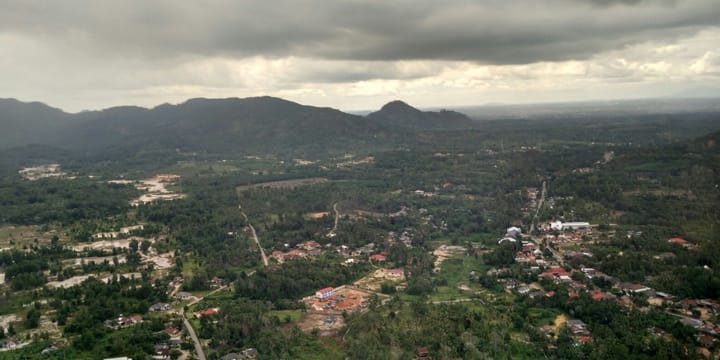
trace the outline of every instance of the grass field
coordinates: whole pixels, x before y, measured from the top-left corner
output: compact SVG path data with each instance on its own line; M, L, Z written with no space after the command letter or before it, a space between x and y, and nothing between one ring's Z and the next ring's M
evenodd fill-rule
M290 318L290 322L294 323L299 321L302 317L304 313L300 310L279 310L277 311L271 311L270 314L276 316L280 319L281 322L285 322L286 318L288 317Z

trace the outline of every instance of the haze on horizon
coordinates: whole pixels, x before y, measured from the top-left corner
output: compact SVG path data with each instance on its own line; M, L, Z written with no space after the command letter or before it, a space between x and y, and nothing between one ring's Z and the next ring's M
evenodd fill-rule
M71 112L127 104L146 106L180 102L192 97L241 97L271 95L311 105L336 107L344 110L373 109L397 97L419 107L462 106L497 102L508 103L556 102L679 96L720 96L720 8L715 0L581 0L429 1L425 0L379 1L226 1L196 2L146 1L98 2L82 0L51 2L29 0L4 0L0 2L0 96L44 102Z

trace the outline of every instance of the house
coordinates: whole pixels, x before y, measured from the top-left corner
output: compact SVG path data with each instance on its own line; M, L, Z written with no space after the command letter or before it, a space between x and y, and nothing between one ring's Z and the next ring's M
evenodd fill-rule
M307 251L310 251L316 249L321 248L321 245L317 242L313 240L311 240L297 245L297 248Z
M567 320L566 324L570 331L575 335L585 335L585 336L589 335L589 331L587 329L586 325L583 321L575 319Z
M370 256L369 259L377 261L382 262L386 261L386 257L385 255L380 253L381 254L375 254Z
M43 355L48 355L55 352L59 350L59 349L56 345L52 345L42 350L41 353Z
M386 279L387 278L394 278L399 279L404 277L404 269L402 268L398 268L396 269L386 269L384 270Z
M518 237L522 235L522 230L519 228L514 226L507 229L506 232L505 236L517 239Z
M213 316L218 314L219 312L219 308L209 308L204 310L199 313L198 317L209 316Z
M677 256L673 253L669 252L665 252L654 256L654 259L663 261L667 261L672 259L676 257Z
M581 270L588 278L592 279L592 277L596 275L596 271L594 268L590 268L582 267Z
M307 257L306 253L302 251L297 249L294 249L284 254L284 260L293 260L302 259Z
M688 241L682 238L678 237L675 237L668 240L669 243L684 245L688 243Z
M249 360L256 359L258 354L257 350L253 348L248 348L243 350L238 353L230 353L220 358L222 360Z
M156 312L167 311L171 309L171 307L169 304L165 303L157 303L150 306L149 311L150 312Z
M176 299L183 300L188 300L193 296L191 293L182 291L180 292L178 292L175 296Z
M331 287L328 287L321 289L316 292L316 297L321 300L324 300L330 297L334 294L334 289Z
M596 301L599 301L605 299L605 294L599 291L596 291L591 294L591 298Z
M666 331L661 328L657 327L652 327L648 329L648 332L652 335L656 337L671 338L669 337L673 336Z
M560 267L554 267L544 272L539 275L540 278L544 278L557 281L568 281L570 278L570 273L564 269Z
M0 348L4 348L11 349L9 350L15 349L21 345L21 342L16 338L12 337L12 338L7 339L2 342L0 342Z
M590 224L587 222L564 222L566 223L562 223L562 230L586 230L590 228Z
M649 291L652 289L650 288L640 284L625 284L621 286L621 288L625 293L630 294L638 294Z
M256 359L258 354L257 350L254 348L248 348L241 351L241 355L244 356L244 359Z
M171 326L167 326L164 331L169 335L171 336L175 336L179 334L181 331L181 330L173 325L169 325Z
M514 239L516 238L508 237L507 236L502 238L498 241L498 244L502 244L504 242L509 242L514 243L518 240Z
M522 286L518 288L517 287L517 292L521 295L523 295L528 294L531 290L532 289L526 286Z
M683 317L678 321L684 325L698 329L702 327L703 325L703 321L701 320L687 317Z
M702 335L697 338L698 343L702 346L706 348L712 348L717 340L713 336L707 335Z
M416 358L429 358L429 352L427 348L428 347L420 347L416 349L415 354Z
M155 344L152 358L156 360L165 360L170 359L170 349L169 345L165 343L160 343L162 344Z

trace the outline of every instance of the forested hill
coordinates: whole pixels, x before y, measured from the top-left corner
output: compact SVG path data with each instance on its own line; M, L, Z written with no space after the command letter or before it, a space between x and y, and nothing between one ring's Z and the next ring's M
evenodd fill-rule
M59 109L54 108L38 102L27 103L12 99L0 99L0 148L5 148L30 144L39 144L44 143L53 138L58 131L63 128L73 124L72 116Z
M376 144L389 135L384 129L371 121L333 109L307 106L276 98L259 97L243 99L192 99L178 105L162 105L149 110L137 108L114 108L84 115L86 125L76 131L80 138L89 140L87 146L108 141L119 146L130 144L136 146L152 143L158 145L195 151L270 153L274 152L335 150L339 152Z
M438 112L422 111L415 108L401 101L392 101L382 107L379 111L369 114L368 118L390 127L395 127L420 130L441 130L464 129L473 128L474 124L472 120L464 114L458 112L446 110L442 110Z
M392 146L394 138L390 132L373 120L332 109L306 106L273 97L259 97L242 99L192 99L177 105L166 104L150 109L127 106L74 114L69 114L39 103L24 103L14 100L3 100L0 104L0 149L33 145L40 145L89 154L160 148L217 153L232 153L335 152L339 153L352 150Z

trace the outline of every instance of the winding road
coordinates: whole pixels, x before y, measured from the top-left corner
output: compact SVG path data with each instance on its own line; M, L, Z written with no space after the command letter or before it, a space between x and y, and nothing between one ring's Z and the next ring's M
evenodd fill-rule
M340 215L337 207L338 203L334 203L333 206L333 210L335 213L334 225L332 229L326 236L330 237L335 236L337 228L339 223L339 219Z
M199 360L206 360L205 354L201 344L193 328L185 316L183 314L183 321L184 325L188 331L188 333L192 339L195 345L195 349Z
M199 339L196 334L192 326L185 316L184 312L182 312L183 323L194 343L196 352L199 360L206 360L205 354ZM228 287L225 285L208 293L205 297L206 297L211 295ZM204 297L200 297L188 303L187 306L190 306L198 302L203 301Z
M269 266L269 264L268 259L264 250L262 246L260 245L258 237L255 229L249 221L247 216L242 209L241 205L238 205L238 207L241 211L241 213L251 231L254 241L255 241L260 252L262 261L265 267Z

